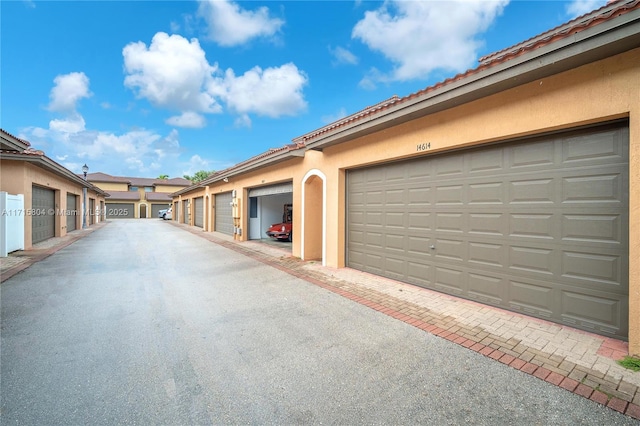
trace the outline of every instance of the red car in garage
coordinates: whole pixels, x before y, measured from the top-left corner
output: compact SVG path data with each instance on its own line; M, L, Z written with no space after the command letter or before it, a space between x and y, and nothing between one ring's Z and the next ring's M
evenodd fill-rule
M266 233L271 238L278 240L292 242L292 204L284 204L284 208L283 219L281 223L272 224L269 228Z

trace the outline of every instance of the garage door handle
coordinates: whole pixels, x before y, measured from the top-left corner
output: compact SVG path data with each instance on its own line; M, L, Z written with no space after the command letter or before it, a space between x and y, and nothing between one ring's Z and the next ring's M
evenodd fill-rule
M435 245L431 245L430 248L431 250L432 248L432 250L436 248Z

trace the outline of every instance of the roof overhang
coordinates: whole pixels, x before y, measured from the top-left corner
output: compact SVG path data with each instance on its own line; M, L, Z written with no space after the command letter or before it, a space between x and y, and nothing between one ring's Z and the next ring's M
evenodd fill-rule
M64 178L86 188L90 189L100 195L109 196L106 192L80 177L70 171L47 157L43 155L35 155L20 153L3 152L1 156L3 160L11 160L24 162L33 164L39 167Z
M30 147L30 143L29 143L10 134L3 130L0 133L0 150L20 151L24 151Z
M299 149L287 150L259 158L250 160L217 173L202 181L182 189L171 194L173 196L179 196L205 187L218 182L225 182L233 177L250 172L296 158L303 158L306 148L297 148Z
M640 47L640 9L636 9L622 15L563 38L557 41L546 44L498 64L489 66L479 66L476 72L467 72L463 78L447 83L426 92L395 103L387 109L352 123L346 124L324 135L309 138L305 143L308 149L319 150L392 127L412 120L468 103L494 94L625 52Z

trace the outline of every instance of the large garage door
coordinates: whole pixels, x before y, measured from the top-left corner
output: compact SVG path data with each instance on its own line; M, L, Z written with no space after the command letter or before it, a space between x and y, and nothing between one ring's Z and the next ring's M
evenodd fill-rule
M348 173L347 236L347 262L350 267L602 334L626 339L628 332L628 129L610 126L601 128L497 145L352 171Z
M107 219L135 218L135 205L132 203L106 203L106 215Z
M33 211L32 215L32 244L46 240L55 236L55 191L50 189L37 186L32 186L32 207Z
M65 213L66 215L66 221L67 233L77 229L76 225L77 213L77 195L67 193L67 209Z
M183 200L182 204L183 206L183 223L188 224L190 224L190 205L189 200Z
M232 192L220 194L215 195L215 231L231 235L233 235L234 225L233 227L232 209L231 205L232 199Z
M204 225L203 215L204 211L204 204L203 197L199 197L194 199L194 209L195 207L194 216L194 222L195 226L199 227L203 227Z
M168 203L164 203L162 204L151 204L151 217L154 218L158 218L159 216L159 211L164 209L168 209L171 205Z

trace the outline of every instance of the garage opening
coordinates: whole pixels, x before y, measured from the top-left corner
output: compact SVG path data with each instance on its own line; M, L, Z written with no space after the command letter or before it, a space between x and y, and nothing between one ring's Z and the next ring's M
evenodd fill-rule
M608 336L626 340L628 333L628 251L629 145L628 126L624 123L504 143L349 171L347 177L347 265L353 268Z
M252 240L261 240L267 242L280 243L279 246L283 247L290 248L291 244L286 244L293 238L292 227L293 182L289 181L271 185L249 189L248 193L249 197L249 233L248 238ZM288 235L283 235L276 239L268 236L267 232L271 226L279 223L279 229L282 230L283 225Z

